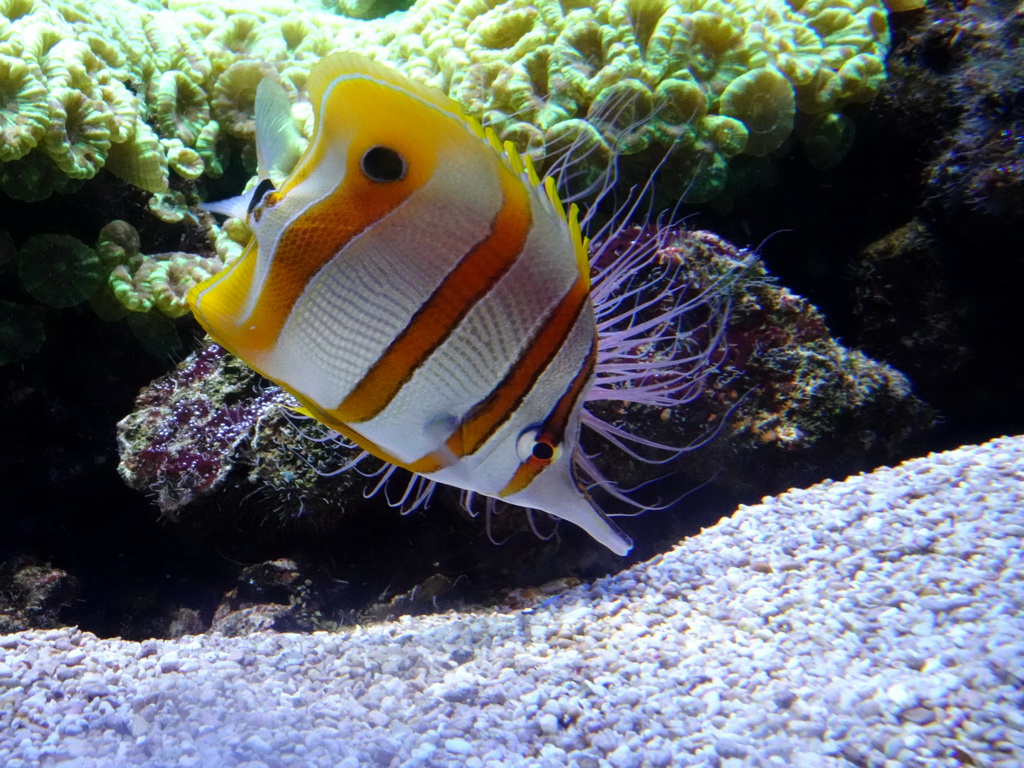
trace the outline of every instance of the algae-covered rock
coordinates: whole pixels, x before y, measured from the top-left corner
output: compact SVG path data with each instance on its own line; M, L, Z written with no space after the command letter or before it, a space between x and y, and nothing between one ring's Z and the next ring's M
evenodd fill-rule
M154 495L161 512L176 517L192 503L214 493L247 495L257 488L261 490L261 507L284 520L320 508L344 504L344 490L353 485L362 486L354 476L323 478L316 469L321 463L329 471L356 455L331 443L319 444L304 436L324 435L324 430L312 421L289 413L298 403L281 389L268 385L245 364L212 344L187 358L176 370L153 382L137 398L135 411L118 423L118 439L121 456L120 473L130 487Z
M705 484L733 492L756 488L765 493L830 476L839 476L892 458L935 424L935 412L913 395L908 379L894 368L841 345L831 336L823 316L810 302L777 284L760 260L707 231L684 232L660 257L679 261L674 280L692 292L716 286L730 298L732 308L720 341L714 365L704 381L702 394L683 406L667 410L636 406L603 405L600 415L656 441L686 449L679 459L666 465L650 465L600 450L596 456L608 475L628 478L627 485L647 482L672 473L666 485L684 491ZM735 279L722 279L736 272L736 264L746 265ZM584 446L595 453L599 446L593 440Z
M62 615L77 601L79 590L78 581L59 567L27 556L19 556L0 564L0 634L7 635L30 629L53 628L67 625Z

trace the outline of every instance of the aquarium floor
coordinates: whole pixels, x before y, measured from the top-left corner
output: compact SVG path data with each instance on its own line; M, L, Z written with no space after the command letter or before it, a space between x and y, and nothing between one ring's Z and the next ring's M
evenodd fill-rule
M97 637L72 629L27 632L0 638L0 762L5 766L376 766L750 766L1020 766L1024 753L1024 438L1003 438L771 498L746 508L649 562L514 611L463 612L416 617L335 633L192 636L138 643Z

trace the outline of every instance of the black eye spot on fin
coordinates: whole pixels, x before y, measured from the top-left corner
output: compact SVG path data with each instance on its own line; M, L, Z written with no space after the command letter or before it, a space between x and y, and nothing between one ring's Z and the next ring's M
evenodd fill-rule
M268 193L276 191L274 184L268 177L260 181L254 190L247 208L247 213L252 214L253 210L261 203Z
M406 164L404 159L396 150L383 146L375 146L365 152L361 161L361 168L365 176L369 179L376 182L392 182L401 180L406 175Z
M518 457L523 463L538 467L546 467L558 460L561 454L560 438L544 431L542 425L524 430L517 439L516 450Z
M531 454L534 459L543 462L549 462L554 458L555 454L554 446L549 443L543 442L536 442L533 447Z

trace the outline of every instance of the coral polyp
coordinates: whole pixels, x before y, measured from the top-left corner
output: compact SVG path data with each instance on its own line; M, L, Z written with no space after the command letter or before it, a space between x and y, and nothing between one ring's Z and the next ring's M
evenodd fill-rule
M55 235L35 235L27 240L20 250L18 266L22 282L30 294L43 303L59 308L75 306L89 298L102 282L104 272L97 252L73 236Z

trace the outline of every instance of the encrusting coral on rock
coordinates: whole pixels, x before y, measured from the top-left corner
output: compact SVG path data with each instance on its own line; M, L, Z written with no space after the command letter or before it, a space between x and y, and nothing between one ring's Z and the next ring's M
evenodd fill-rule
M326 432L313 421L296 428L288 409L296 405L292 398L277 387L267 385L243 363L212 343L188 358L175 371L151 383L137 398L135 412L118 423L118 437L122 458L119 470L129 486L154 495L163 513L176 516L193 502L217 490L248 493L259 488L266 508L287 506L286 516L305 510L343 505L342 494L317 494L319 476L314 467L316 460L346 462L344 456L333 443L323 447L303 435L322 435ZM360 484L349 473L319 486L336 491Z
M79 588L77 580L65 571L46 562L40 562L31 557L21 556L0 563L0 634L6 635L32 628L63 626L61 612L78 599Z

